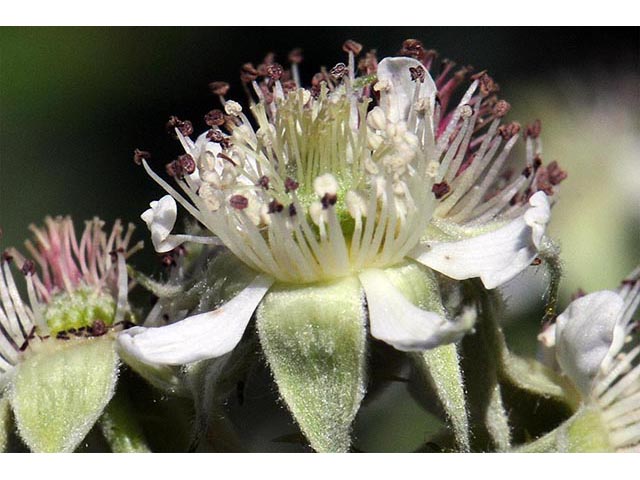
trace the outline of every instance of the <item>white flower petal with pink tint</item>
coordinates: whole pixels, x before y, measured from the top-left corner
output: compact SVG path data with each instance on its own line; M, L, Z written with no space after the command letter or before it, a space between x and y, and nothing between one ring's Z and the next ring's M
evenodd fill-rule
M363 286L367 300L369 315L370 329L372 336L389 344L401 351L421 351L459 340L473 326L473 319L465 315L458 321L450 321L436 313L424 310L411 303L391 282L382 269L366 269L358 275Z
M178 365L221 356L230 351L238 344L256 308L273 283L273 278L258 275L249 285L230 301L213 311L192 316L171 325L154 328L134 327L122 332L118 338L119 345L129 353L144 362L169 365Z
M550 209L547 197L543 192L538 192L529 199L530 206L523 215L494 231L459 241L447 242L429 241L418 246L410 256L419 262L452 278L459 280L478 277L482 280L486 288L494 288L510 280L530 265L536 256L546 229L550 216Z

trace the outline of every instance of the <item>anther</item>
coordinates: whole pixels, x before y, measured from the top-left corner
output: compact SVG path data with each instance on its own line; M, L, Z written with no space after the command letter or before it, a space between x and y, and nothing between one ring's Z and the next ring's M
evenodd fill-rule
M193 132L193 126L191 122L187 120L185 121L180 120L177 116L171 116L169 120L166 125L167 132L173 135L175 134L176 127L184 136L190 136Z
M260 177L257 183L257 186L259 186L266 190L269 188L269 183L270 181L268 177L267 176L263 176L261 177Z
M414 67L409 67L409 69L412 81L421 82L419 83L424 83L425 77L425 70L421 65Z
M248 206L248 199L245 197L241 195L234 195L230 197L229 202L232 207L239 210L243 210L247 208Z
M347 68L345 64L341 62L337 64L330 70L330 72L333 77L337 79L341 79L347 72Z
M246 63L241 67L241 71L240 75L241 81L245 83L249 83L257 79L259 73L257 69L250 63Z
M2 254L2 258L5 262L10 263L12 260L13 262L13 256L8 252L10 251L4 251Z
M288 210L289 216L292 217L296 215L297 214L297 210L294 204L293 203L289 205Z
M352 53L355 55L359 55L363 47L362 44L359 43L353 40L349 40L345 41L342 47L343 51L347 53Z
M321 199L322 209L327 209L331 206L335 205L337 202L337 195L335 194L326 193Z
M516 122L511 122L511 123L499 126L498 132L504 140L508 140L519 133L521 129L521 125Z
M442 198L450 192L450 187L447 182L443 182L445 181L439 183L433 184L432 189L432 193L434 193L436 199L438 199L438 200Z
M184 176L181 165L180 164L177 160L175 160L165 165L167 174L171 177L176 178L180 178Z
M218 109L214 109L207 113L204 117L205 122L208 126L212 127L217 126L219 127L225 123L224 113Z
M271 63L273 64L269 64L266 68L267 75L274 80L280 80L280 79L283 75L284 71L283 67L280 64L276 63Z
M523 169L522 174L525 178L529 178L532 172L532 167L530 166L528 166Z
M486 71L483 71L476 74L471 77L474 80L479 80L480 92L483 97L486 97L493 93L499 92L499 85L495 82L491 76L486 73Z
M284 182L285 188L285 193L288 193L294 191L299 187L299 183L289 177L287 177Z
M302 62L303 60L302 49L298 48L295 48L289 53L288 58L289 62L293 64L298 64Z
M419 40L413 39L408 39L403 42L402 47L400 51L400 55L404 56L408 56L416 59L421 61L425 59L426 53L423 44Z
M274 199L268 204L268 213L272 214L275 213L279 213L283 211L284 207L281 203Z
M539 119L535 120L533 124L529 125L526 127L525 136L526 138L530 137L534 139L538 138L541 132L541 122Z
M166 253L168 254L164 254L161 258L161 262L163 266L167 267L171 267L176 265L176 263L175 256L171 253Z
M542 264L542 259L540 257L535 257L531 263L531 266L538 266Z
M182 154L184 155L179 156L177 160L183 172L187 174L191 174L195 172L196 164L194 160L191 155L187 154Z
M148 160L151 158L151 154L147 151L145 151L135 148L134 153L133 160L136 165L140 165L142 164L142 160Z
M493 109L493 113L497 118L501 118L505 116L509 111L511 109L511 105L507 102L504 100L499 100L496 104Z
M219 81L215 81L210 83L209 82L209 87L212 93L216 95L225 96L228 92L230 88L230 86L227 82Z
M26 276L27 275L34 275L36 271L34 262L32 260L26 259L21 268L21 272Z
M216 143L222 143L225 138L225 137L221 130L217 129L211 129L207 134L207 138Z
M104 321L97 319L92 323L91 330L91 334L94 336L101 336L107 333L107 328L104 322Z
M549 180L552 185L556 185L560 184L563 180L567 178L567 172L561 169L557 161L552 161L547 167L547 169Z

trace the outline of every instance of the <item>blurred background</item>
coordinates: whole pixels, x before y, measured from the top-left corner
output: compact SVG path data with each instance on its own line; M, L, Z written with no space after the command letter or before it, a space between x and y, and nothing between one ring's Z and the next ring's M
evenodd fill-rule
M203 115L217 105L206 84L225 79L233 85L229 97L244 100L238 79L239 66L248 60L258 64L269 50L277 54L282 64L293 47L303 48L302 75L308 81L319 65L331 66L345 59L340 46L348 38L378 50L379 57L396 53L405 38L418 38L445 57L489 71L501 86L501 95L514 106L508 118L525 123L541 118L545 161L558 160L570 177L561 186L560 199L554 209L550 231L563 248L565 275L562 286L561 309L578 286L588 291L613 287L640 261L640 29L636 28L396 28L0 28L0 226L3 231L0 248L21 244L29 235L28 224L41 222L45 215L72 214L77 225L96 214L110 222L117 218L139 224L138 239L147 239L146 230L138 215L163 193L131 159L134 147L151 151L157 170L182 151L164 130L169 115L192 120L197 133L204 130ZM506 287L511 317L504 320L515 350L533 355L544 286L544 272L533 270ZM410 397L401 393L390 401L403 403L402 418L391 416L385 407L371 407L366 427L375 430L376 422L392 422L399 435L392 448L407 451L418 440L405 434L420 410ZM133 262L148 271L159 271L157 259L149 248ZM375 435L368 437L364 429L360 435L369 450L381 449ZM511 319L527 316L529 321Z

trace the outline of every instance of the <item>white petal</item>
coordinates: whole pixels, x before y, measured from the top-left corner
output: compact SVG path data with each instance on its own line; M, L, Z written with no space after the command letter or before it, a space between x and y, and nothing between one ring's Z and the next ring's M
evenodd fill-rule
M612 291L599 291L574 300L562 314L558 316L556 324L556 356L559 364L563 371L586 396L591 390L593 379L599 371L601 366L611 354L611 349L614 342L621 334L624 338L624 327L619 321L622 316L624 302L620 295Z
M423 67L418 60L406 57L389 57L384 59L379 63L377 73L378 81L389 86L388 90L384 88L380 93L380 103L389 121L394 122L407 119L410 105L414 100L414 95L416 87L416 82L412 80L409 68ZM425 81L421 84L419 98L427 98L434 101L437 90L435 84L428 71L425 69Z
M182 242L177 243L170 241L166 242L170 235L176 221L177 215L177 206L174 198L170 195L165 195L158 201L154 201L149 204L151 208L147 210L141 215L141 219L144 221L151 232L152 243L157 251L162 253L170 250L174 248Z
M273 278L259 275L235 297L216 310L196 315L170 325L156 328L134 327L124 331L119 335L118 340L121 348L125 349L127 354L133 355L142 361L148 363L178 365L205 359L218 357L232 350L240 340L256 308L273 283Z
M494 288L510 280L530 265L536 255L544 234L550 215L548 199L543 192L536 192L529 201L531 207L520 217L494 231L459 241L451 242L426 242L418 246L410 256L419 262L452 278L459 280L480 277L486 288Z
M436 313L424 310L411 303L389 280L384 271L376 269L366 269L358 275L363 286L367 300L370 323L370 329L372 336L385 342L402 351L421 351L457 341L471 328L474 320L465 314L459 321L453 322L447 320Z

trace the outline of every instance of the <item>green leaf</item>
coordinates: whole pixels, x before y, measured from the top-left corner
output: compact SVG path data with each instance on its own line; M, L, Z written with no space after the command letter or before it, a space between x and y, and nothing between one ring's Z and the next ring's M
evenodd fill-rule
M11 411L9 402L5 395L0 398L0 453L5 451L7 447L9 441L9 437L11 432Z
M65 341L51 339L33 347L33 352L17 367L15 376L9 387L9 398L12 405L19 434L33 452L69 452L75 449L92 427L113 395L117 378L119 361L115 351L114 342L110 335L91 339L72 339Z
M421 374L434 389L452 425L458 446L461 451L469 451L469 430L465 395L463 379L456 345L450 344L421 353L411 354ZM435 275L431 270L414 263L409 263L399 267L389 268L384 270L391 282L413 303L423 309L434 312L444 317L446 313L442 303L439 287Z
M351 426L364 395L365 387L365 349L366 345L365 316L362 291L358 279L351 277L337 281L298 287L278 286L267 294L257 312L257 327L261 344L281 395L313 448L320 452L341 452L349 450Z

